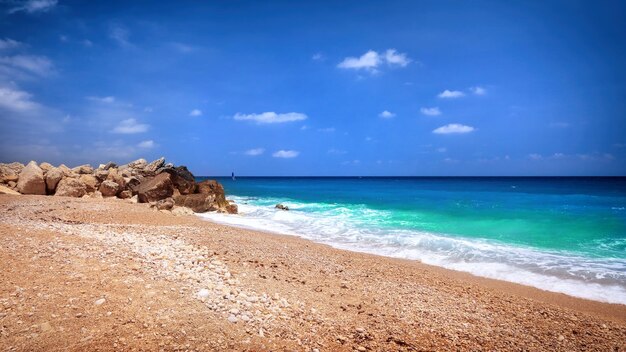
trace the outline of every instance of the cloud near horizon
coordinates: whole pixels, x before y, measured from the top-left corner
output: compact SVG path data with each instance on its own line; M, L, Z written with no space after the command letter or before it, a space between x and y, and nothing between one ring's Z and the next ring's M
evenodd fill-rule
M4 108L13 112L25 112L32 111L38 108L40 105L33 101L32 100L32 95L28 92L7 87L0 86L0 108Z
M136 119L132 118L128 118L130 119L122 120L112 131L113 133L126 134L133 134L146 132L149 128L149 125L145 124L138 123Z
M265 149L263 148L253 148L255 149L250 149L244 152L245 155L252 156L257 156L262 155L265 151Z
M275 152L271 155L275 158L293 158L297 157L300 153L298 151L292 150L279 150Z
M445 90L439 94L438 95L439 98L447 99L451 99L458 98L465 96L465 93L458 91Z
M470 126L454 123L452 123L435 129L435 130L431 131L436 134L460 134L469 133L475 131L475 128Z
M23 11L27 13L45 12L49 11L53 8L58 4L58 0L28 0L24 1L18 2L19 5L15 7L8 10L8 13L11 14Z
M347 57L337 65L338 68L359 70L362 69L372 72L376 72L378 67L385 62L390 66L396 66L405 67L412 61L403 53L397 53L397 49L388 49L384 54L380 54L376 51L372 50L367 51L367 52L359 57Z
M152 140L147 140L140 142L138 145L139 148L148 149L150 149L154 147L155 146L155 142Z
M420 111L423 115L430 116L438 116L442 114L439 108L438 107L434 107L428 108L422 107L421 109L420 107Z
M237 121L253 121L259 124L268 124L283 123L306 120L308 117L306 114L294 112L284 113L264 112L260 114L252 113L254 114L244 114L238 113L233 116L233 119Z

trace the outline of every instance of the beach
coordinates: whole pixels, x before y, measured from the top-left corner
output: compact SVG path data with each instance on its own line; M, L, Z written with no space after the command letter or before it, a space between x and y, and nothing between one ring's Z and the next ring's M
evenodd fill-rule
M3 350L250 350L357 351L422 350L578 350L617 351L626 349L626 306L586 300L521 285L479 277L411 261L341 250L296 237L242 229L209 222L194 215L175 216L170 211L158 211L145 204L132 204L124 200L0 195L0 344Z

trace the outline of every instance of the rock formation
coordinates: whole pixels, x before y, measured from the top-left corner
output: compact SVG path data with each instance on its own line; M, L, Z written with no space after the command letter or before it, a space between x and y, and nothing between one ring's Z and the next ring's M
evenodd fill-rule
M34 160L25 166L19 163L0 164L0 194L25 194L99 198L106 197L115 197L132 202L149 203L156 209L181 214L187 214L192 210L196 212L217 211L237 214L237 205L226 200L223 186L215 180L205 180L196 184L194 175L184 166L176 166L165 162L165 158L160 158L149 163L143 158L118 167L114 162L101 164L95 169L90 165L81 165L70 169L62 164L57 167L45 162L38 165Z

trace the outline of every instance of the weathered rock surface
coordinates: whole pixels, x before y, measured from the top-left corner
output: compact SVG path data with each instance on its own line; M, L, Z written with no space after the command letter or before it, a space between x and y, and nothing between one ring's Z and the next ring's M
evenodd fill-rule
M118 192L120 188L118 184L116 182L109 180L104 180L100 185L98 189L100 193L101 193L103 197L111 197L115 196Z
M160 159L155 160L146 166L144 170L151 173L156 173L157 170L163 166L165 162L165 158L164 157L158 158Z
M46 174L45 181L47 192L50 194L54 194L54 193L59 182L63 177L64 176L63 172L60 168L52 167Z
M27 194L46 195L46 187L44 179L43 170L39 167L35 161L31 161L27 166L23 168L19 175L17 186L18 191L23 194Z
M54 166L46 162L42 162L39 166L45 172L49 171L50 169L54 167Z
M200 213L210 211L214 211L220 208L216 201L215 195L211 194L189 194L187 195L179 195L174 197L174 200L177 206L180 206L189 208L196 212Z
M229 204L226 200L223 186L215 180L206 180L197 184L197 193L204 194L211 194L215 196L215 201L219 207L225 207Z
M170 210L174 207L175 203L173 199L171 197L169 198L163 199L156 202L156 208L159 210Z
M170 174L172 182L179 192L184 195L194 193L196 189L195 177L189 171L185 166L178 166L180 167L162 168L158 170L158 174L166 173Z
M21 195L20 194L20 193L9 188L5 186L1 185L0 186L0 194Z
M80 197L84 196L87 192L87 187L83 182L76 178L66 177L61 180L58 184L56 189L55 196Z
M237 214L238 212L238 206L235 204L231 204L233 203L229 204L225 207L226 212L230 214Z
M17 162L9 164L0 164L0 183L7 183L13 181L13 182L17 181L20 173L25 166Z
M139 185L137 191L138 199L140 203L147 203L160 200L166 198L173 196L173 186L170 174L166 173L161 173L154 177L148 179Z
M90 174L84 174L80 175L79 180L83 182L86 186L87 192L91 193L97 190L100 183L96 177L94 175Z
M108 170L109 172L107 179L116 183L119 185L120 189L124 189L125 187L125 181L123 176L119 173L117 169L113 168L112 168Z
M89 165L85 164L86 165L81 165L71 169L74 173L79 174L92 174L94 170L92 169L94 168Z
M284 210L284 211L288 211L289 209L289 207L282 204L278 204L274 207L277 209Z

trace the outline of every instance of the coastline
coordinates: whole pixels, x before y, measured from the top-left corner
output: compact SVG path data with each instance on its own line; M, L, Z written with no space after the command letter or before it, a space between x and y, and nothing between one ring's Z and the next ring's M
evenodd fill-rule
M141 205L115 200L0 195L2 245L1 250L0 322L6 327L0 338L0 344L20 350L61 349L71 340L73 349L169 349L189 345L188 349L239 350L459 350L527 349L538 350L609 350L626 348L626 306L591 301L406 260L338 249L298 237L249 230L213 223L195 216L176 216ZM170 268L159 267L164 255L154 256L137 244L140 237L153 247L155 240L165 249L178 244L187 250L207 252L228 270L230 292L254 292L278 299L268 312L252 303L260 313L250 322L244 322L239 314L210 308L211 299L221 302L224 298L208 296L206 303L193 294L202 283L192 282L184 275L161 278ZM77 287L68 284L68 273L48 276L53 269L37 271L31 268L55 268L57 264L73 273L89 270L92 275L78 275ZM162 311L174 311L162 325L151 320ZM122 234L134 247L111 242L117 238L113 233ZM92 305L102 295L108 298L102 309ZM65 252L49 249L54 245L70 248L71 258ZM200 261L188 258L190 267L205 265ZM121 260L107 267L109 255ZM39 301L37 293L51 297ZM237 322L230 322L231 314L239 317ZM154 314L145 310L146 306L154 307ZM88 284L92 278L99 278L93 286ZM265 319L255 320L271 313L272 318ZM130 278L139 283L123 284ZM211 264L202 270L211 272ZM91 231L103 227L105 232Z

